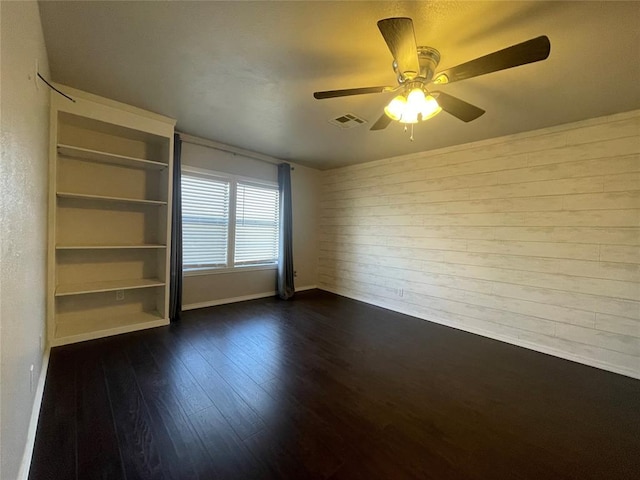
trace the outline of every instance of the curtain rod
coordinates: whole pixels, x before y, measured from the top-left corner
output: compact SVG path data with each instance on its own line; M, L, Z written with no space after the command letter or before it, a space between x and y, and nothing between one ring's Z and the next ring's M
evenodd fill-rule
M244 156L256 160L262 161L268 163L277 165L281 163L290 163L279 159L255 152L209 140L198 137L176 130L176 132L180 137L183 142L215 149L230 153Z

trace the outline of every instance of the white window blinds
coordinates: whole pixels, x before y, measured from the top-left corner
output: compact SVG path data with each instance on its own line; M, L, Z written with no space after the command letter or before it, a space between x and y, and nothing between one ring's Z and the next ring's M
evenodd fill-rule
M183 260L183 268L190 269L213 267L222 267L227 265L227 254L228 240L230 183L224 180L183 172L181 177L182 185Z
M277 262L278 256L279 224L279 193L277 187L272 187L241 182L237 182L236 196L235 247L234 265L251 264L264 264Z

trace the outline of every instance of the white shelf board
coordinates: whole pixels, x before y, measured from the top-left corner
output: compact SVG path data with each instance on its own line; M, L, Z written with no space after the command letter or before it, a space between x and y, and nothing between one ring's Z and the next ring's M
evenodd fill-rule
M168 319L164 318L157 312L138 312L138 313L123 315L112 315L100 317L96 317L88 314L86 318L81 321L77 320L66 320L64 314L60 314L56 316L56 322L55 337L52 342L52 346L56 346L113 335L166 325L169 323Z
M127 280L120 280L64 284L56 286L55 297L71 295L106 292L121 290L126 290L164 286L166 283L158 279L131 279Z
M111 164L134 168L142 169L159 170L167 168L167 164L160 162L99 151L62 144L58 144L57 149L59 154L65 156L87 161Z
M125 244L123 245L56 245L56 250L97 250L120 249L162 249L166 248L166 245L158 244Z
M61 198L85 200L94 200L111 202L122 203L127 203L162 206L167 204L167 202L163 201L140 199L135 199L119 197L97 195L73 193L69 192L57 192L57 197Z

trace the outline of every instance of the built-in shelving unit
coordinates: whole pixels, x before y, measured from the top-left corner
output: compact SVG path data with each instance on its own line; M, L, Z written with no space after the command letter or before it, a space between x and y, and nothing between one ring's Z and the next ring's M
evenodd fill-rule
M108 249L162 249L166 248L166 245L156 244L140 244L138 245L56 245L56 250L85 250Z
M71 146L71 145L58 144L58 153L63 156L81 159L82 161L102 163L125 166L125 167L156 170L163 170L167 165L161 162L126 156Z
M55 294L57 296L73 295L104 292L134 289L162 286L166 283L158 279L136 279L126 280L99 281L70 284L62 284L57 286Z
M168 324L168 312L171 182L174 120L63 86L58 86L75 99L75 104L53 92L51 116L48 322L49 341L54 346Z
M130 314L94 316L84 318L79 320L73 317L67 318L63 315L58 316L59 323L57 327L57 332L60 339L64 339L64 343L72 343L89 339L129 332L159 326L166 325L166 319L158 312L152 312L143 311Z
M149 205L167 205L166 201L151 200L145 199L138 199L97 195L82 194L66 192L57 192L57 197L61 198L83 200L95 200L112 202L129 203Z

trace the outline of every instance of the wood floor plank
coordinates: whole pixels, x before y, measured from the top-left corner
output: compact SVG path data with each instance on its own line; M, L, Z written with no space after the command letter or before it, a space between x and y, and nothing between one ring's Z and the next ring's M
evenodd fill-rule
M154 422L148 410L138 387L133 369L124 349L127 341L119 338L113 349L103 358L103 368L109 394L111 409L115 422L126 479L139 479L162 480L168 478L174 478L173 473L169 468L172 460L170 451L163 451L164 443L160 437L159 429L154 427Z
M111 412L105 378L101 362L101 356L105 351L104 342L96 342L95 347L82 355L82 361L77 364L77 421L78 479L87 479L116 480L125 479L114 421Z
M211 407L191 415L189 419L194 429L200 437L203 444L209 447L207 451L211 459L209 466L213 472L211 478L223 480L238 480L269 479L273 476L255 457L242 442L232 427L216 407Z
M314 478L327 478L336 472L350 454L350 447L342 436L342 429L340 425L331 425L316 414L305 405L297 400L296 396L292 392L280 389L280 380L273 380L263 387L281 408L264 420L267 425L264 433L272 438L266 441L264 434L260 443L272 445L271 450L267 454L256 442L256 437L249 439L248 443L256 455L273 467L277 465L283 455L296 459L297 463Z
M74 348L61 349L50 357L37 431L31 467L29 475L30 480L45 480L53 479L70 480L78 478L76 466L77 456L77 424L76 357Z
M194 345L197 350L207 362L236 394L262 419L269 415L274 409L275 405L273 400L266 391L233 362L222 362L218 361L218 355L216 347L206 342L201 342Z
M506 344L316 290L300 293L287 302L269 298L185 312L182 321L171 326L53 349L29 479L141 478L250 479L484 480L489 479L635 479L640 468L640 381Z
M196 412L212 406L212 402L181 361L174 351L167 347L166 337L170 337L175 334L168 329L162 331L154 332L150 335L146 335L142 338L147 348L153 357L158 369L167 380L168 386L177 399L187 415L192 414Z
M168 469L171 473L172 478L206 479L210 478L210 470L208 466L208 456L196 433L192 428L183 405L183 397L175 395L174 378L171 371L164 371L160 369L151 353L147 348L144 341L146 332L128 344L127 353L135 373L137 382L144 399L145 404L154 423L160 427L159 442L162 453L170 463Z
M224 380L191 343L185 336L171 336L164 339L171 348L180 350L180 360L211 401L229 423L240 438L247 438L264 428L264 423L260 417ZM214 347L205 350L212 354L216 351ZM225 355L225 362L230 362L229 358ZM216 353L215 362L220 357Z
M318 472L310 469L305 465L301 449L302 445L298 442L298 438L294 435L295 429L290 424L288 430L284 425L279 434L279 438L274 438L272 432L265 431L260 432L252 437L245 439L244 443L258 460L265 466L273 478L286 479L302 479L315 480L325 478ZM289 435L294 441L290 442L284 442L280 439Z

